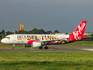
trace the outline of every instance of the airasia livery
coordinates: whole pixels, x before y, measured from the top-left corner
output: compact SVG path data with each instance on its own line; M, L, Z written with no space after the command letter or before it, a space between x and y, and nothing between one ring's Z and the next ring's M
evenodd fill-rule
M14 48L15 44L22 44L26 46L37 47L39 47L39 49L42 49L42 46L45 46L45 49L48 49L47 45L58 44L64 44L73 42L78 41L80 41L89 38L86 36L84 36L84 33L87 21L82 21L80 24L72 34L68 35L62 35L54 34L56 35L52 34L16 34L8 35L0 41L3 43L8 44L13 44L13 48L12 49Z

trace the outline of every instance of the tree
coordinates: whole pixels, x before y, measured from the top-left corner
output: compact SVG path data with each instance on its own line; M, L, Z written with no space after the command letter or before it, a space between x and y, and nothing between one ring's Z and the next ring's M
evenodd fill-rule
M0 34L0 36L0 41L2 38Z
M45 31L42 29L37 30L39 31L39 34L45 34Z
M88 36L88 39L83 40L85 41L93 41L93 34L92 34Z
M52 31L46 31L46 34L48 34L52 33Z
M2 30L2 34L5 34L5 30L3 28Z
M31 30L27 33L32 34L32 30Z
M21 30L16 33L18 34L26 34L26 31Z
M3 33L1 32L0 32L1 35Z
M88 40L93 41L93 34L89 36L92 36L88 38L90 39Z
M29 34L29 32L27 31L24 32L27 34Z
M69 33L64 33L67 35Z
M15 34L13 32L8 31L7 30L6 35Z
M39 34L39 30L35 28L33 29L32 30L32 34Z
M0 39L4 38L5 36L5 30L3 28L2 31L0 33Z
M54 33L59 33L59 31L58 30L54 30Z
M17 34L17 30L15 30L15 34Z

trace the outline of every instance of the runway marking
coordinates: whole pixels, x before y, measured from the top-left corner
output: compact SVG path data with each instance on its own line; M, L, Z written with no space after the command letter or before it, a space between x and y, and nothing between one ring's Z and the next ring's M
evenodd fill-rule
M83 49L81 50L93 51L93 49Z

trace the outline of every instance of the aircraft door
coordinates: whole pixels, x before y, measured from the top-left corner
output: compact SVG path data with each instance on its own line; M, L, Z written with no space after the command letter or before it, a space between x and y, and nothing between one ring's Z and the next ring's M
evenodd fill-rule
M14 34L13 41L16 41L16 36Z
M13 37L13 42L16 43L17 43L17 39L15 34Z

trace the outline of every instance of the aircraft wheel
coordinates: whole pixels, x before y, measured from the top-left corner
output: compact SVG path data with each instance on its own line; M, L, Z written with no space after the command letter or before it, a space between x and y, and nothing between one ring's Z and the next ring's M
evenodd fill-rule
M38 48L41 49L42 49L42 45L41 47Z
M45 49L48 49L47 45L46 47L45 45Z

